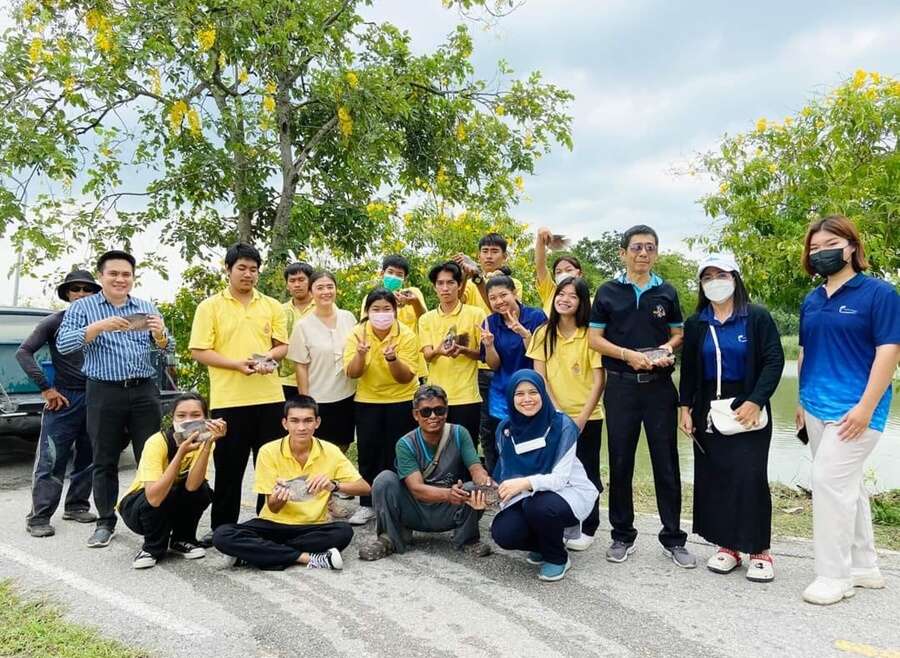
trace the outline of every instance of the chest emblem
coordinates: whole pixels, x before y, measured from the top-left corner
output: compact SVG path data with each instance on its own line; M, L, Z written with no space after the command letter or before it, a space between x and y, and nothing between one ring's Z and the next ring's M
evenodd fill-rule
M748 342L748 338L744 335L743 336L742 334L737 336L737 341L740 343L744 343Z
M662 304L657 304L653 310L652 313L655 317L661 319L666 316L666 311Z
M581 368L579 363L575 363L574 365L573 363L572 369L573 373L577 375L581 373Z
M263 332L266 336L267 335L271 334L271 326L269 322L266 322L263 327Z
M839 310L839 313L844 314L856 314L858 311L845 305L841 305L838 310Z

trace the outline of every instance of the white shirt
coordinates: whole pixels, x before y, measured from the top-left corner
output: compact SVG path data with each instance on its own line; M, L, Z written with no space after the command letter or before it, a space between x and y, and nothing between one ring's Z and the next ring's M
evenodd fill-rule
M343 369L343 357L344 347L357 321L351 312L335 308L337 314L335 328L331 329L323 323L314 311L297 322L291 335L287 357L299 364L308 364L310 394L318 403L329 403L339 401L354 395L356 390L356 381L347 377Z

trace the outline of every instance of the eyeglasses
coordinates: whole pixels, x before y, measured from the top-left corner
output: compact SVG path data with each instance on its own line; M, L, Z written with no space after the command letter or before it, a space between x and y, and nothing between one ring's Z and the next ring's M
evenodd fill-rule
M700 278L701 282L704 283L716 280L730 280L733 278L731 273L727 272L721 272L715 275L711 274L705 275Z
M93 292L93 287L86 285L71 285L67 288L69 292Z
M656 245L652 243L631 243L628 248L631 252L636 253L640 253L642 250L648 254L655 253L657 249Z
M415 410L424 418L428 419L433 414L438 417L443 417L447 414L448 408L445 406L439 406L437 407L426 407Z

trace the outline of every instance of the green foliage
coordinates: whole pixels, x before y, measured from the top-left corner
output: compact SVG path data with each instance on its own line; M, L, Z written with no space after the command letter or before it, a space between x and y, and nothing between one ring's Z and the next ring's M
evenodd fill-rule
M894 490L878 494L871 497L871 503L873 522L878 525L887 526L900 527L900 490Z
M622 269L622 263L618 253L622 234L616 231L604 231L598 239L582 238L571 248L571 254L580 260L585 278L594 288L611 278ZM552 257L548 264L548 268L552 263Z
M696 169L711 176L719 190L700 199L707 214L716 221L717 230L696 240L702 245L733 251L742 267L742 273L752 295L772 307L796 309L812 283L800 266L803 238L810 219L834 213L846 214L857 224L874 272L896 282L900 268L900 233L900 149L900 81L860 70L848 81L826 95L815 98L797 114L777 124L760 118L754 131L724 138L718 149L701 156Z
M680 253L661 253L654 268L655 272L676 289L684 318L688 317L693 314L696 306L698 294L697 269L698 263Z
M794 311L776 308L769 310L781 336L799 336L799 314L796 310Z

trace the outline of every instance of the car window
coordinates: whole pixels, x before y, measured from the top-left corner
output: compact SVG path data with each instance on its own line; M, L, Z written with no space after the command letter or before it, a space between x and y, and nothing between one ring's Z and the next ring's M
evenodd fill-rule
M15 359L15 353L19 346L45 316L41 315L9 314L0 314L0 383L9 394L38 393L39 389L27 376ZM36 353L35 357L38 363L51 359L49 349L45 346Z

